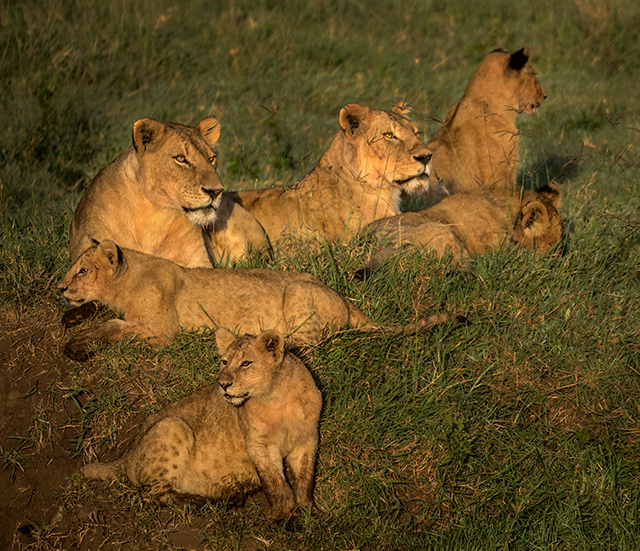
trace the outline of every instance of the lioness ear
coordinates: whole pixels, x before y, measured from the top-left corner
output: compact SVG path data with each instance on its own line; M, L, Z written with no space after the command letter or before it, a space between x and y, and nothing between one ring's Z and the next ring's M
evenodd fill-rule
M274 363L279 364L282 360L284 353L284 336L275 330L270 330L262 333L257 337L256 343L256 347L260 347L264 349L265 352L272 355L274 359Z
M528 61L530 54L530 49L527 47L525 47L511 54L509 60L509 67L514 70L519 71L523 68Z
M219 327L215 332L216 342L219 354L222 355L228 350L229 346L233 343L236 338L236 336L232 333L225 327Z
M104 240L97 246L97 250L106 258L109 264L113 269L120 265L123 261L123 255L121 250L113 241L109 240Z
M362 127L365 118L370 110L366 107L356 104L350 104L341 109L339 117L339 121L340 125L349 138L353 137L358 130Z
M221 130L220 124L218 119L214 116L210 116L201 121L197 128L203 137L208 144L213 147L213 146L218 140L220 136Z
M542 187L537 189L536 192L542 195L557 209L561 206L561 197L559 185L554 181L552 181Z
M133 126L133 134L132 138L134 147L139 154L143 154L149 145L158 140L164 133L165 128L162 123L150 118L145 118L135 122Z

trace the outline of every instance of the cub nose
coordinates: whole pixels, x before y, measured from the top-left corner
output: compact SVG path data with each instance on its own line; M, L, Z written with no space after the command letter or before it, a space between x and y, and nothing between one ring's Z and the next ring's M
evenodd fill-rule
M58 285L58 288L61 293L64 293L68 288L68 286L66 286Z
M209 195L212 200L215 200L222 191L222 189L212 189L204 188L203 186L202 190L205 194Z
M427 153L429 154L424 154L416 156L414 156L415 159L426 166L430 161L432 157L432 153Z
M231 386L232 386L232 382L224 380L225 381L221 380L219 382L220 387L224 390L225 390Z

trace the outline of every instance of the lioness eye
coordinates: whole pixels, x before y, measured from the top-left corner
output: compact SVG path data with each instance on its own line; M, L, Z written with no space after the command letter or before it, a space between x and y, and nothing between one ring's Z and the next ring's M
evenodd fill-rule
M224 359L222 360L221 361L221 365L226 367L228 363L229 362L225 359Z
M244 361L241 363L241 367L246 368L248 368L252 363L252 361Z
M216 167L217 161L217 157L215 155L210 157L210 162L212 165L212 166Z
M391 140L395 138L395 135L391 132L385 132L384 134L383 132L383 137L388 140Z
M186 161L186 157L184 155L180 154L174 157L174 159L180 163L184 163Z
M82 268L78 271L78 275L81 276L83 276L87 274L88 272L87 268Z

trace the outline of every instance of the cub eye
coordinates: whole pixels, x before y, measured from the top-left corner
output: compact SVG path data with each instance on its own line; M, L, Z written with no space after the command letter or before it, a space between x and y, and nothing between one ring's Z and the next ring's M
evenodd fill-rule
M249 367L249 366L254 362L245 360L241 363L240 367L245 368L245 369Z
M214 155L212 155L209 160L212 166L215 168L217 164L217 157Z
M84 267L78 271L77 275L81 277L86 275L88 273L88 269Z
M226 359L222 359L221 361L221 365L225 367L228 365L228 361Z
M384 134L383 132L383 137L387 140L391 140L396 138L396 136L391 132L385 132Z

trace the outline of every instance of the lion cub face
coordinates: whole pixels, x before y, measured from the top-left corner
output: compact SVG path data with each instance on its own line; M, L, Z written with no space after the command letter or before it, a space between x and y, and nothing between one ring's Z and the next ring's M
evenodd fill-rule
M193 224L202 227L213 226L221 202L223 186L216 170L217 163L213 147L220 135L220 126L216 117L208 117L194 128L171 122L161 122L148 118L137 121L133 128L133 144L139 165L137 171L141 188L146 196L156 207L182 211Z
M341 110L339 120L346 137L355 147L357 152L357 163L360 173L354 176L371 181L384 181L405 192L410 193L429 189L431 168L431 152L420 138L417 127L398 113L391 111L375 110L356 104L349 104Z
M546 92L538 80L533 67L529 64L530 52L529 48L525 47L515 52L510 53L502 49L495 50L487 55L474 74L465 93L465 96L476 95L469 92L480 92L482 98L495 98L495 102L502 102L500 106L519 114L533 115L546 97Z
M115 269L122 261L120 249L111 241L106 240L96 246L90 248L82 254L59 283L58 288L70 306L75 307L79 306L86 302L97 300L104 300L104 292L110 288Z
M251 398L259 399L269 395L272 390L275 378L282 363L284 352L284 337L276 331L267 331L256 337L247 335L237 339L225 329L221 329L216 332L216 338L219 342L227 339L231 341L221 360L221 368L219 383L223 396L227 402L234 406L239 407Z

